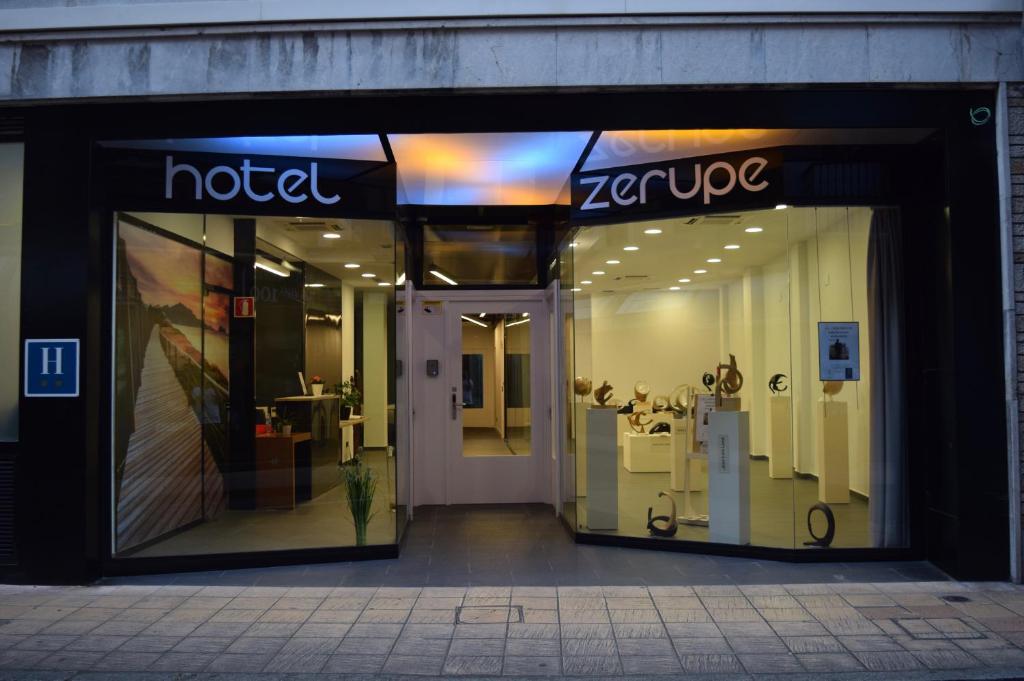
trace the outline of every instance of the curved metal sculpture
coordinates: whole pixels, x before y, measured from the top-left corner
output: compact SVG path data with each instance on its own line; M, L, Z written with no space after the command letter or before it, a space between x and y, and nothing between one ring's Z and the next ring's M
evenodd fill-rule
M613 394L613 387L607 381L603 381L602 385L594 391L594 397L596 402L602 407L607 406L608 401L610 400Z
M677 513L676 505L673 497L664 490L658 493L659 498L667 497L671 504L671 510L670 515L666 516L661 515L657 516L653 516L653 507L649 507L648 514L647 528L652 536L665 537L673 537L678 530Z
M648 383L644 381L637 381L634 385L634 396L638 402L646 402L651 389Z
M773 395L779 394L788 390L788 386L783 384L783 381L788 377L782 373L777 373L771 377L768 383L768 387Z
M804 542L804 546L815 546L825 548L829 547L834 539L835 533L835 517L830 507L826 504L822 502L818 502L809 508L807 516L807 522L808 532L814 540ZM820 511L826 519L827 525L826 531L824 535L820 537L814 533L811 520L814 511Z
M637 399L630 399L627 403L618 408L617 413L625 415L628 414L632 414L634 410L634 406L637 402Z
M651 435L671 432L671 425L668 423L663 421L654 424L651 428L649 432Z
M712 389L716 382L715 376L709 372L705 372L702 377L702 383L709 393L713 391Z
M574 392L577 396L584 397L590 394L592 387L592 382L589 378L583 377L576 377L574 381Z
M665 396L656 396L652 402L652 411L655 413L669 411L671 408L669 397Z
M742 389L743 383L743 374L738 370L735 355L729 354L730 360L728 364L719 364L718 371L725 370L726 374L718 379L718 385L721 391L730 396L736 394Z
M632 429L639 434L645 434L645 427L653 423L653 419L649 419L645 421L641 420L649 414L646 410L642 410L631 413L627 420Z
M675 388L669 397L669 406L672 411L679 414L686 414L689 412L690 386L683 383Z

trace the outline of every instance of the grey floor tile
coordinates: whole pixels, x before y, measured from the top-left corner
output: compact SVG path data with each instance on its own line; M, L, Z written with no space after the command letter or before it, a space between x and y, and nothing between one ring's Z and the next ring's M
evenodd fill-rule
M454 639L448 652L449 655L464 657L489 656L501 656L505 654L506 639Z
M316 654L329 655L334 653L341 642L341 638L325 637L304 637L289 639L279 651L279 655L289 655L304 654L311 655Z
M94 665L91 669L101 671L146 671L161 657L161 653L128 651L115 651L107 654Z
M562 658L563 670L564 675L610 675L622 673L622 667L618 656L609 656L590 655L586 656L566 656Z
M386 655L360 655L336 654L329 657L321 671L325 672L341 674L376 673L380 671L386 659Z
M614 633L611 624L590 624L568 623L563 622L560 626L562 638L614 638Z
M736 656L729 654L680 654L679 659L684 672L698 674L743 673L743 668Z
M486 623L484 624L457 624L455 628L454 638L499 638L504 639L507 634L507 624L500 624Z
M80 670L89 669L103 657L105 653L86 651L81 652L67 651L58 651L47 656L38 663L37 668L75 671Z
M733 651L739 654L788 654L790 651L782 640L782 638L774 637L728 637L728 642Z
M670 637L674 638L679 637L683 638L702 637L721 637L723 634L716 624L710 623L666 623L665 627Z
M265 654L270 655L278 652L285 644L289 639L282 637L257 637L246 636L237 639L229 645L225 652L228 653L251 654Z
M673 638L672 641L674 648L679 655L690 654L721 654L733 652L726 639L722 637L715 638Z
M63 649L68 650L93 651L106 652L113 651L129 639L127 636L110 636L86 635L78 638L69 644Z
M181 673L188 672L198 672L204 670L215 657L217 653L183 652L170 651L161 655L149 666L149 671L154 672L160 671Z
M178 653L219 653L224 652L234 639L226 637L215 637L191 636L181 639L170 651Z
M587 656L613 656L618 654L617 645L615 639L570 639L562 638L562 651L563 657Z
M26 638L15 646L19 650L35 650L52 651L61 650L79 638L72 635L34 635Z
M543 656L539 655L525 656L508 656L504 658L503 674L510 676L556 676L561 674L561 658L557 656Z
M404 626L401 633L402 638L444 638L451 639L454 635L454 625L446 624L431 624L409 623Z
M316 673L321 671L326 664L329 656L325 654L291 653L284 653L273 656L264 668L264 672L292 673Z
M675 656L675 652L670 639L648 638L646 639L617 639L616 642L620 656Z
M398 674L427 675L435 676L441 673L445 659L445 657L437 657L390 655L385 662L382 669L383 673Z
M556 639L560 637L560 626L556 623L546 623L542 624L530 623L509 623L507 634L508 638Z
M654 655L645 657L627 656L620 657L624 674L672 674L680 672L682 668L679 661L675 655Z
M633 638L668 638L667 629L660 623L613 623L612 627L616 638L620 639Z
M914 657L926 667L933 670L967 668L982 666L980 661L965 652L957 650L933 650L929 651L913 651Z
M838 653L847 652L838 639L830 636L796 636L790 637L786 636L782 640L792 653Z
M273 656L269 654L259 654L225 653L216 656L207 667L207 671L214 672L240 673L245 672L260 672L270 662Z
M830 652L798 653L797 657L806 670L811 673L864 671L864 667L851 654Z
M51 654L49 651L31 650L8 650L0 652L0 668L5 669L29 669L34 668L45 658Z
M546 639L542 640L532 639L507 639L505 647L505 656L527 657L532 655L542 657L560 657L561 653L561 644L559 640L555 639Z
M430 638L410 638L402 637L396 641L391 651L391 655L410 656L422 655L427 656L445 656L448 652L449 647L451 642L450 639Z
M131 638L125 641L119 648L120 651L149 652L163 653L173 649L182 639L182 637L172 636L153 636L139 635Z
M855 657L870 671L879 672L889 672L910 671L924 668L910 652L854 652Z
M382 638L386 637L397 638L401 633L403 628L401 624L357 624L352 625L346 635L347 638Z
M395 639L387 638L345 638L341 642L336 650L336 654L367 655L380 655L385 656L389 654L396 641Z
M770 622L769 624L775 634L783 637L792 636L796 637L807 636L831 636L827 629L817 622Z
M798 673L804 671L804 669L795 655L789 654L739 654L738 658L743 666L749 673L756 674L789 673Z
M442 672L446 675L501 675L503 658L499 656L461 656L451 655L446 658Z
M903 652L903 648L894 640L886 636L838 636L837 638L843 645L848 650L855 653L860 652Z
M244 635L252 637L289 637L293 635L297 632L301 625L300 623L270 622L256 622L250 626L244 631Z

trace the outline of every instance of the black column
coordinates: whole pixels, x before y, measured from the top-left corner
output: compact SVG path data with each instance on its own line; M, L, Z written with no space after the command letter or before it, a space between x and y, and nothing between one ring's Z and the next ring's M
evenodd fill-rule
M81 340L80 396L76 398L22 398L20 402L20 454L16 471L17 537L19 558L28 578L36 582L84 582L100 576L100 515L106 501L100 498L101 478L100 444L109 430L101 404L107 392L110 347L109 330L102 327L104 293L103 262L102 216L89 214L90 145L60 113L41 111L28 120L26 134L22 275L21 336L25 338L77 338Z
M235 318L233 312L230 321L229 353L230 375L230 402L229 417L230 425L229 450L228 502L231 509L250 509L255 507L254 439L255 433L255 371L254 362L255 318ZM256 247L256 224L254 219L235 219L234 224L234 296L255 296L254 270Z

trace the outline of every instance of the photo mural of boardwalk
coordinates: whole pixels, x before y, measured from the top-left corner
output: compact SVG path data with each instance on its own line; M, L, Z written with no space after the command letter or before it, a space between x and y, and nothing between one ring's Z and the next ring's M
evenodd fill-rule
M214 329L205 328L198 318L202 313L201 250L181 240L169 238L131 222L119 221L118 285L118 371L117 404L119 430L115 448L116 526L116 552L121 553L135 551L192 524L216 517L226 507L226 492L220 465L226 455L226 376L203 359L204 336L223 332L223 323ZM207 312L206 319L217 318Z

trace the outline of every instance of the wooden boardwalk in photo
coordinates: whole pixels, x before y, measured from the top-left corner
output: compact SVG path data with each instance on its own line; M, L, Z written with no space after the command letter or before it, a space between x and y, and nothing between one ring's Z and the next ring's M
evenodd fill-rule
M202 477L200 473L203 446L201 425L160 343L159 325L153 327L146 347L140 386L135 405L136 427L129 440L116 518L117 532L116 551L123 552L202 518ZM208 453L205 457L208 517L222 509L224 494L222 476Z

